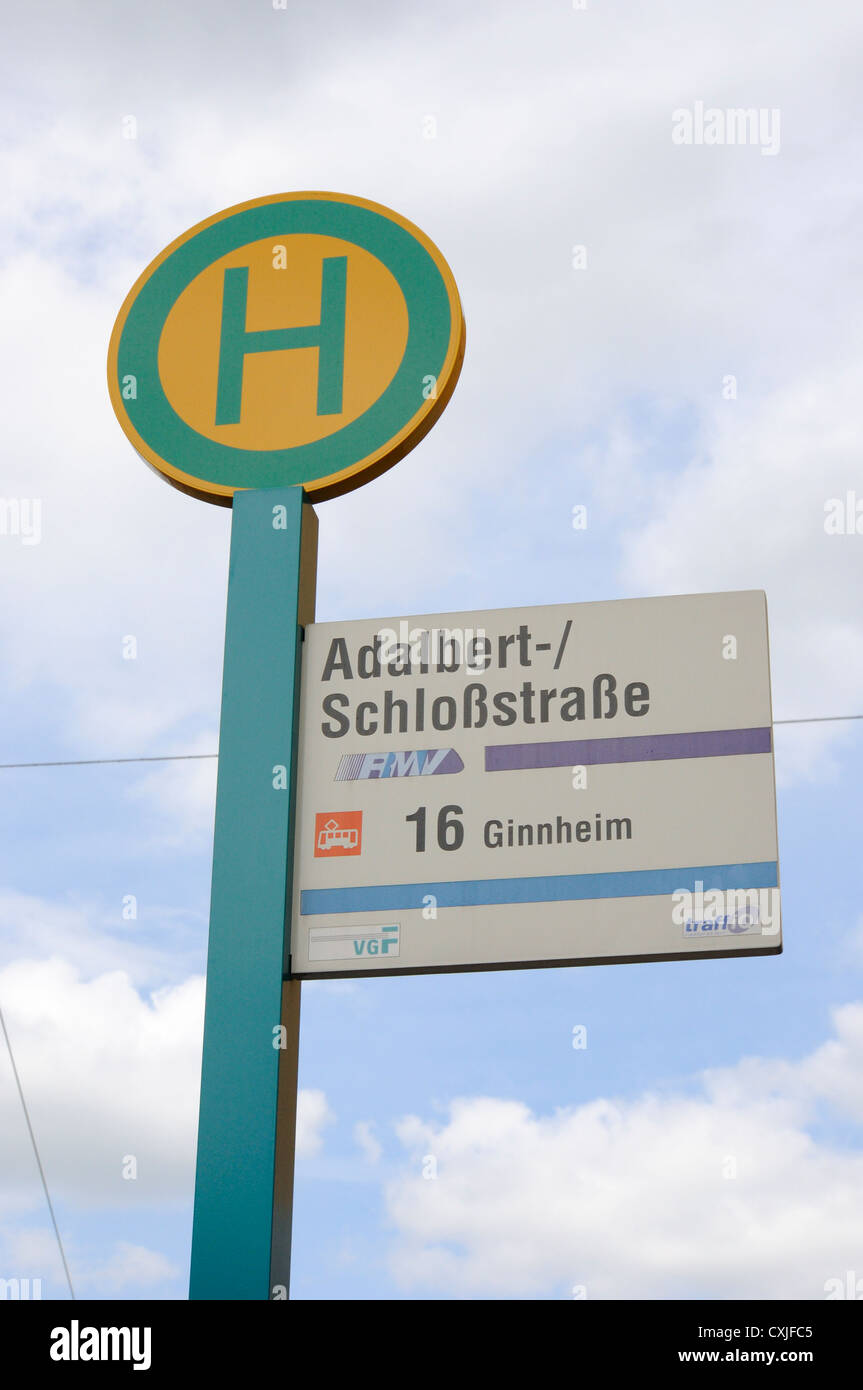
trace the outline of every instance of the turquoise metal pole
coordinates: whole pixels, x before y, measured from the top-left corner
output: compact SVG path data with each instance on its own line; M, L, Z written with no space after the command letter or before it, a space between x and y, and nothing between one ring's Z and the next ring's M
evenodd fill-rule
M314 582L316 520L299 487L238 491L233 508L221 717L205 1019L190 1286L190 1299L269 1299L280 1057L276 1031L280 1026L290 888L297 744L300 608Z

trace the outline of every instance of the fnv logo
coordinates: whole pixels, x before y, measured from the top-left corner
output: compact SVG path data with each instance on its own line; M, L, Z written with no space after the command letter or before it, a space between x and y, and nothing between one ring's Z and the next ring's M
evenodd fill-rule
M444 749L346 755L341 758L334 780L343 781L398 778L416 776L440 775L461 772L464 768L463 760L453 748Z
M127 296L110 339L108 374L112 405L126 434L142 456L178 486L210 500L229 502L234 490L298 484L318 498L335 495L368 480L403 457L435 422L454 390L464 353L464 322L455 281L439 250L419 229L393 211L363 199L330 193L289 193L237 205L188 230L154 260Z
M317 813L315 823L314 857L340 857L360 854L362 849L362 811L355 812Z

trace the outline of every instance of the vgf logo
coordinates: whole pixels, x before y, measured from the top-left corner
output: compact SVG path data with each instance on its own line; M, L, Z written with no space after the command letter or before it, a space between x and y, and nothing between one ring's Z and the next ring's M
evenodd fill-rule
M109 355L109 388L120 423L140 453L175 484L216 501L229 501L234 489L299 483L316 497L329 496L357 485L402 457L430 427L453 391L464 352L464 324L456 285L442 255L422 233L395 213L363 200L328 194L291 194L240 205L193 228L158 257L137 282L117 318Z

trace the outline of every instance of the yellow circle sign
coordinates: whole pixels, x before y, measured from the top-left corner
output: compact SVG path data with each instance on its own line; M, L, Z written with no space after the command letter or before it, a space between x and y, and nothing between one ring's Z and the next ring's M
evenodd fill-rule
M123 304L111 338L108 369L110 397L121 426L142 457L179 488L212 501L230 504L234 490L299 484L314 498L331 497L370 480L404 456L433 425L453 392L464 356L465 326L455 279L439 251L417 228L390 210L362 199L327 193L296 193L255 200L219 213L176 239L142 274Z

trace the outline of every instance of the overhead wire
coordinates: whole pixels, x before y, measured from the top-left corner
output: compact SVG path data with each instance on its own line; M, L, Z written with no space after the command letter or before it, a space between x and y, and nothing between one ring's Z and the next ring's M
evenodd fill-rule
M38 1169L61 1259L72 1301L76 1299L69 1268L42 1162L14 1055L2 1008L0 1006L0 1023L9 1055L13 1073Z
M71 766L86 766L195 760L218 759L218 752L195 754L136 756L132 757L61 760L31 761L12 763L0 763L0 770ZM863 720L863 713L850 715L818 716L773 720L774 726L829 722L845 722Z

